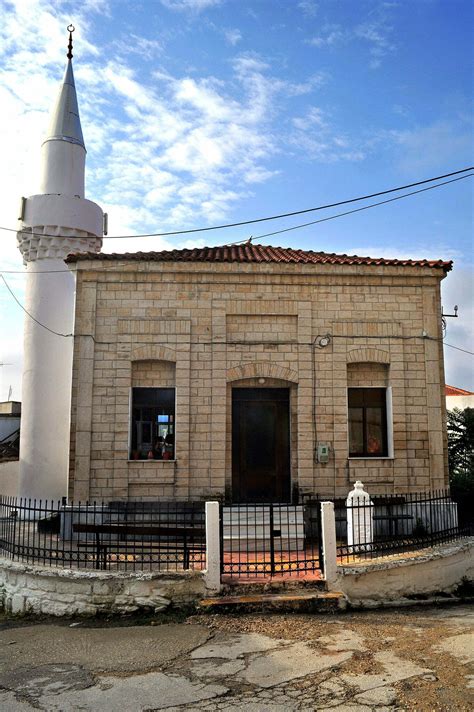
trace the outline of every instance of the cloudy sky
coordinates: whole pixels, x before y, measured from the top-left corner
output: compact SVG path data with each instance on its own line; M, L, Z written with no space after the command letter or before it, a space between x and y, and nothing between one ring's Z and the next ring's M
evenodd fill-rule
M110 235L164 231L231 222L333 202L440 175L472 165L472 2L468 0L82 0L81 4L60 0L0 0L0 103L1 181L0 226L15 228L20 197L38 192L40 145L64 69L68 23L74 23L74 65L83 130L87 148L87 196L108 211ZM443 284L443 302L446 312L458 303L460 318L448 320L447 343L473 352L472 223L472 177L441 188L360 213L262 240L263 243L353 254L453 259L456 267ZM21 399L22 313L2 282L0 287L0 399L6 399L10 385L15 399ZM104 251L135 251L229 242L296 225L306 220L295 218L267 224L198 236L105 241ZM22 265L14 232L1 231L0 269L20 301L24 295ZM474 390L473 356L445 347L447 382Z

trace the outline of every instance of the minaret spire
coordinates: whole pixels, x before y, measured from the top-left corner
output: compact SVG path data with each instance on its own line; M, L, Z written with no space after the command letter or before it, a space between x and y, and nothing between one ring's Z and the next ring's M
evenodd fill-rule
M72 59L73 55L72 53L73 45L72 33L76 30L75 29L74 25L70 24L71 25L68 25L67 29L69 33L69 40L67 57L69 60Z
M74 27L70 24L66 70L47 134L42 146L42 173L39 193L23 200L17 240L27 269L25 309L34 319L26 318L24 326L24 358L20 458L19 495L26 498L58 499L67 494L73 339L69 336L74 330L75 276L67 270L64 259L69 253L101 250L104 216L100 206L84 198L86 152L81 127L72 64L72 34Z
M68 25L69 41L65 73L51 117L47 134L42 145L43 155L40 191L46 194L58 194L84 197L85 165L85 156L86 152L80 119L72 62L72 33L75 29L73 25Z

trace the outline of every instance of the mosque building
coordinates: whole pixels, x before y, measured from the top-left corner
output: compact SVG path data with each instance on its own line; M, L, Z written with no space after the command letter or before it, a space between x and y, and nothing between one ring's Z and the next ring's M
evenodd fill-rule
M289 502L313 495L344 497L353 482L360 479L373 494L434 490L447 486L447 465L440 284L452 266L452 262L361 257L251 244L112 255L101 252L104 223L102 209L84 197L85 149L74 82L71 38L66 71L42 151L43 173L39 193L23 201L18 241L27 269L26 309L44 326L26 318L19 493L23 497L83 500L192 500L216 497L234 502Z

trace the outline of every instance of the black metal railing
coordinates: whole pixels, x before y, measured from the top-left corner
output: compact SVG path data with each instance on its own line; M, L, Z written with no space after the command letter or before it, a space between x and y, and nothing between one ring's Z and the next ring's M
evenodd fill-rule
M205 506L203 502L132 502L76 503L64 504L57 502L0 497L0 555L26 563L68 568L89 568L113 571L170 570L205 569Z
M467 535L470 531L458 525L457 506L451 499L448 491L436 491L431 493L421 493L399 494L387 496L373 496L365 503L354 501L348 505L340 501L336 503L336 532L338 541L337 552L339 563L348 563L363 559L390 556L398 552L418 550Z
M233 578L259 579L273 577L320 577L322 561L320 550L320 503L315 501L306 505L284 504L245 504L221 506L221 566L224 579Z

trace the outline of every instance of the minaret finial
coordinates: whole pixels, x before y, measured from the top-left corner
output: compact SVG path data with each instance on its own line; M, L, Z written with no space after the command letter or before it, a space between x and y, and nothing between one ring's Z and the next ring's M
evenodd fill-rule
M67 30L69 33L69 38L68 49L67 58L70 60L73 56L72 51L73 47L72 40L72 34L75 30L75 27L72 24L68 25Z

